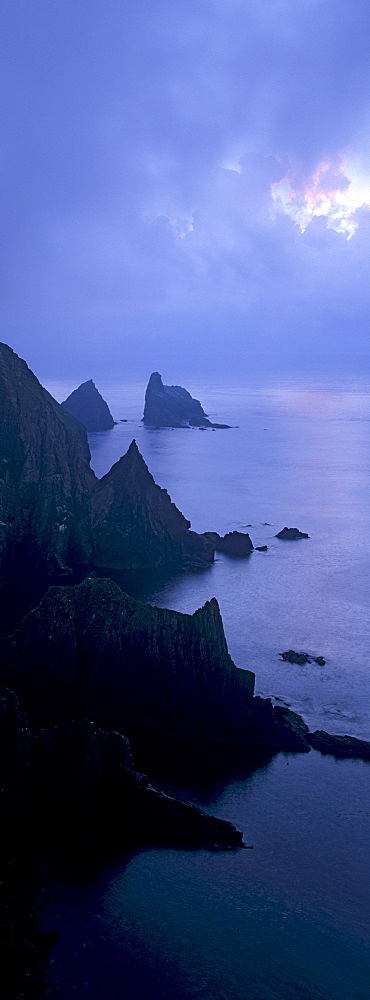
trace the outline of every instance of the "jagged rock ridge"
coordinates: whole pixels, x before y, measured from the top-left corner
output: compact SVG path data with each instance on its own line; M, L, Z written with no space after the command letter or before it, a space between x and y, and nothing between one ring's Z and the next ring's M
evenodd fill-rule
M92 520L95 543L94 564L103 567L120 568L123 564L133 568L156 567L173 564L192 567L205 565L213 560L213 548L207 540L190 530L190 523L172 502L167 491L156 484L134 440L127 452L97 484L92 502Z
M51 587L36 610L25 617L12 637L2 642L3 683L17 691L33 725L50 725L66 718L88 718L106 728L127 732L149 731L179 737L308 750L304 722L286 709L273 708L270 701L253 697L254 674L236 667L229 656L218 605L215 598L191 616L143 604L127 596L110 580L89 580L76 587Z
M62 407L66 410L84 426L89 432L104 431L113 428L114 421L107 404L96 387L92 379L83 383L68 396L62 403Z
M170 427L193 426L227 428L229 425L219 424L213 424L208 418L200 402L192 397L187 390L179 386L170 386L164 385L160 374L156 371L150 377L146 391L143 421L145 425L155 427Z
M198 567L213 560L213 547L190 529L190 524L171 502L168 494L157 486L134 444L100 483L91 469L86 431L65 408L56 402L41 385L25 363L7 345L0 345L0 576L15 580L20 573L49 577L75 571L82 567L103 566L107 569L155 568L159 566Z
M0 575L14 576L28 566L36 573L41 572L51 575L57 572L66 572L72 564L90 562L92 551L92 536L90 514L90 505L95 476L89 466L89 454L86 432L42 387L28 367L7 345L0 344Z

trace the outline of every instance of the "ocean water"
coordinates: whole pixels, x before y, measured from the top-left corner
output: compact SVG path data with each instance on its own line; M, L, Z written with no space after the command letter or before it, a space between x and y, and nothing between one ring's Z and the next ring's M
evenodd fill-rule
M191 613L213 595L219 600L229 649L236 664L256 671L256 693L272 697L299 712L311 727L370 739L369 713L370 497L370 374L363 365L350 371L250 372L246 378L194 380L176 378L201 400L212 420L231 423L231 430L168 429L148 431L141 422L145 384L94 379L118 422L111 432L90 435L93 469L101 477L135 438L152 474L199 531L249 530L254 545L268 544L266 553L255 552L245 561L220 556L204 573L178 575L168 580L133 580L133 592L153 603ZM157 998L218 1000L365 1000L369 991L369 765L360 761L336 761L312 751L308 756L280 754L255 771L196 783L179 781L175 790L216 814L234 821L254 850L219 854L155 849L137 852L86 881L67 874L56 878L49 917L62 932L52 971L64 997ZM313 663L302 666L282 662L279 654L290 647L326 658L324 668ZM311 538L292 542L279 541L274 535L285 525L298 527ZM76 386L49 381L46 387L61 400Z

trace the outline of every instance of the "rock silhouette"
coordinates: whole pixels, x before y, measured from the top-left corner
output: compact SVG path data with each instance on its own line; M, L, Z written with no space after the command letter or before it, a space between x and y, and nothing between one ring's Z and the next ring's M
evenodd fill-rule
M179 386L170 386L164 385L160 374L156 371L150 377L146 391L143 421L145 425L155 427L172 427L191 426L221 428L228 428L226 424L213 424L208 418L200 402L192 397L187 390Z
M61 405L90 432L103 431L113 428L114 421L107 404L97 389L92 379L82 383L77 389L76 389L63 401Z
M89 718L102 727L129 734L133 732L160 733L177 738L200 739L242 744L308 750L304 723L287 709L273 708L269 699L254 698L254 673L236 667L229 655L217 600L213 599L192 615L142 604L125 594L109 579L88 579L76 587L51 587L37 608L27 615L10 638L2 641L0 648L4 684L17 692L33 726L50 726L68 718Z
M171 566L197 568L213 561L213 548L202 536L190 531L190 524L171 502L167 492L156 485L135 444L100 482L90 467L90 455L85 428L43 388L24 362L7 345L0 345L0 577L15 580L18 575L28 573L34 577L66 575L82 567L129 568Z
M216 532L205 532L204 536L213 546L215 550L233 557L243 557L247 556L253 551L254 547L252 542L248 533L244 533L237 531L226 533L223 537Z

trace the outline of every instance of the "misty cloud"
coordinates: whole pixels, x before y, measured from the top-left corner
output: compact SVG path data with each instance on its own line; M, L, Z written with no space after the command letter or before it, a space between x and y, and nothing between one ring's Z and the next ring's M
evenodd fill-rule
M366 262L369 248L369 19L367 3L319 0L198 0L127 4L109 0L103 7L98 0L56 0L51 4L4 0L0 14L3 54L4 153L1 162L5 243L2 338L34 362L51 359L59 345L73 358L105 345L107 363L133 349L133 338L140 336L140 351L164 351L170 342L197 355L199 340L222 346L226 337L238 357L256 337L259 347L313 344L324 349L367 348L369 297Z

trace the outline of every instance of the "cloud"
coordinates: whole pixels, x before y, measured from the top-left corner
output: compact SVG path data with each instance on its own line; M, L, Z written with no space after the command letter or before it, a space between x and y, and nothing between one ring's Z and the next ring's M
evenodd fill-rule
M366 263L368 251L370 65L368 58L368 4L363 0L350 5L343 0L189 0L185 5L179 0L139 0L133 5L108 0L103 9L100 0L59 0L47 5L41 0L4 0L0 14L4 78L4 144L1 164L5 247L3 300L4 336L25 354L31 351L47 358L66 342L71 356L104 342L111 357L126 349L128 334L140 336L142 351L152 342L154 329L164 352L170 341L198 352L200 330L205 343L231 339L237 352L254 333L257 345L275 342L284 349L309 339L336 349L338 339L351 350L354 325L359 342L367 346L369 297Z
M358 218L356 214L359 208L370 209L370 175L356 171L356 166L345 162L338 166L328 161L320 161L312 174L300 190L296 185L293 170L289 172L279 181L271 184L271 192L273 203L273 216L283 212L295 221L303 233L314 217L324 217L329 228L344 235L349 239L354 235L358 226Z

